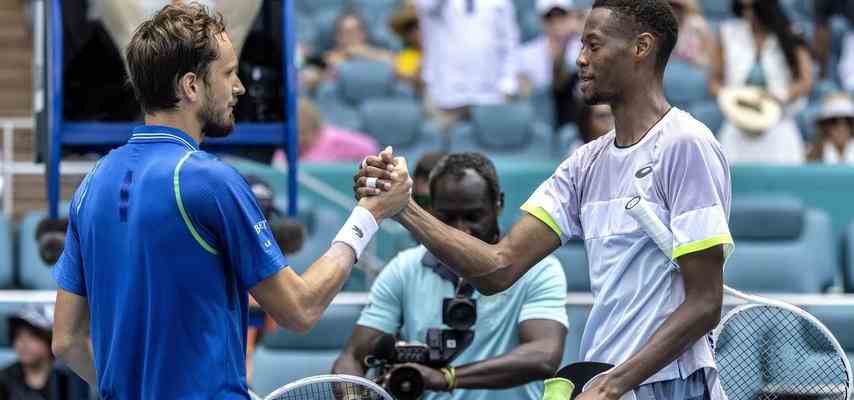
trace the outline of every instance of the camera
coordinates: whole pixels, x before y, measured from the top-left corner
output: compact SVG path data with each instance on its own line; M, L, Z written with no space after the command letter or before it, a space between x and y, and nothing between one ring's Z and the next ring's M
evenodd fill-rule
M68 223L67 218L54 219L46 218L38 223L36 230L35 239L38 244L39 255L45 264L52 266L58 261L64 249L65 240Z
M377 368L382 376L388 374L385 384L386 389L398 400L415 400L420 398L424 391L424 379L416 368L394 366L398 364L415 363L434 368L446 367L464 351L473 341L475 333L471 328L477 320L476 301L458 293L455 297L442 299L442 322L451 329L432 328L427 330L425 344L398 342L393 335L383 335L375 343L373 353L366 358L365 362L369 368Z

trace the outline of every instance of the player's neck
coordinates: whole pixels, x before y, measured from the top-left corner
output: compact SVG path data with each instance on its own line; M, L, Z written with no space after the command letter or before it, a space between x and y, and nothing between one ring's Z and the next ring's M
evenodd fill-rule
M195 114L180 112L160 112L152 114L145 114L145 125L160 125L178 129L187 134L200 144L203 138L201 130L201 126Z
M624 91L630 95L611 105L615 120L616 145L622 147L630 146L640 141L644 136L667 112L671 108L660 87L656 90L652 88L642 90Z

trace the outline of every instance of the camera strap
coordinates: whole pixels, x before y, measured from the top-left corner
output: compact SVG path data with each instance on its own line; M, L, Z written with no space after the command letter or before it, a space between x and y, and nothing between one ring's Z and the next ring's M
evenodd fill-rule
M466 282L455 272L449 267L445 265L429 252L426 252L422 259L422 265L429 268L443 279L452 283L455 288L455 293L457 296L470 297L474 294L474 287L470 284Z

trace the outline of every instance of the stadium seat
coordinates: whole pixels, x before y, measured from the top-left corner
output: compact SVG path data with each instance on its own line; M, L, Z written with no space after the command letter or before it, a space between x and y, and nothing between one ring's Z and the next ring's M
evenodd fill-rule
M325 122L344 128L357 131L361 129L361 120L358 111L353 107L340 99L340 89L336 83L326 83L320 85L317 90L315 101L318 109L322 115Z
M519 28L519 34L520 42L523 43L530 41L543 33L543 29L540 15L534 10L522 11L517 12Z
M325 12L336 13L336 14L341 12L347 4L347 2L339 0L297 0L295 3L295 10L300 13L315 14Z
M383 147L390 145L396 148L405 148L413 145L418 141L421 134L423 119L421 105L414 100L402 99L370 99L363 102L359 110L363 131L373 136L379 143Z
M732 233L737 246L727 263L725 274L725 283L737 289L758 292L820 293L837 284L838 267L836 249L830 218L824 211L804 207L800 201L792 197L768 195L738 199L733 202L730 220Z
M562 246L552 254L560 260L564 270L567 282L567 288L569 292L590 292L591 288L590 283L588 264L585 247L583 242L579 240L574 240Z
M688 110L691 105L708 98L706 71L702 69L684 62L675 61L671 61L668 65L664 75L664 85L665 93L669 101L674 105L684 110Z
M533 138L532 126L533 122L533 110L530 104L521 102L507 104L480 106L473 107L471 120L474 137L479 145L488 150L512 150L517 151L528 146Z
M530 103L534 110L534 117L535 121L545 124L554 129L555 119L555 109L554 98L551 89L548 87L534 89L529 99Z
M709 128L714 135L717 135L720 130L724 120L724 117L717 103L713 100L705 100L692 105L688 111L693 117L702 122Z
M338 68L338 87L341 98L346 102L357 107L365 99L380 97L388 97L394 95L396 81L394 69L390 64L379 62L363 60L351 60L340 64Z
M854 360L854 317L854 306L850 305L823 305L807 307L806 311L812 314L824 324L833 334L839 342L844 351L847 353L849 360Z
M361 312L361 305L331 305L312 330L306 335L294 334L283 329L267 335L253 357L255 371L252 386L258 394L263 396L285 384L309 376L329 373L335 360L349 338Z
M700 2L704 16L710 19L721 20L732 17L731 0L704 0Z
M57 287L51 272L53 267L44 263L41 259L38 250L38 244L35 237L36 229L39 222L46 216L43 211L28 213L22 220L19 227L18 247L19 261L19 267L18 274L21 287L28 289L55 290ZM67 207L60 207L60 210L67 210Z
M10 225L5 216L0 215L0 288L7 289L13 287L14 271L12 253L12 238L10 233L11 229Z
M843 272L843 277L845 285L845 291L849 293L854 293L854 223L850 223L844 234L843 255L844 253Z

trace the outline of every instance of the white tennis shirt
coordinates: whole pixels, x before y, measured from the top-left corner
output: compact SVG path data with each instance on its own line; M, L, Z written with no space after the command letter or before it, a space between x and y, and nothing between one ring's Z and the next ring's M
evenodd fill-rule
M584 239L589 262L589 272L594 302L581 342L581 354L585 360L619 364L638 352L668 317L684 300L684 283L678 270L642 229L625 211L625 205L638 191L674 235L673 258L723 244L728 255L734 246L728 227L731 192L728 164L720 145L707 127L682 110L673 107L633 146L621 148L616 146L614 131L577 149L536 191L521 208L550 226L564 243L572 238ZM676 360L649 378L646 383L687 377L700 368L715 368L709 341L701 338ZM636 175L641 176L640 185L636 186Z

